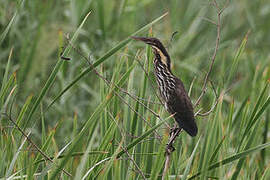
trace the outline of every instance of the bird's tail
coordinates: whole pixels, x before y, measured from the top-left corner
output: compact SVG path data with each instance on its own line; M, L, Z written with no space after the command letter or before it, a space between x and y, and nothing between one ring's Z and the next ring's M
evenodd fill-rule
M186 117L184 121L183 118L179 117L180 116L175 116L175 119L178 123L180 128L184 129L189 135L193 137L197 135L198 129L194 118L187 118L186 120Z

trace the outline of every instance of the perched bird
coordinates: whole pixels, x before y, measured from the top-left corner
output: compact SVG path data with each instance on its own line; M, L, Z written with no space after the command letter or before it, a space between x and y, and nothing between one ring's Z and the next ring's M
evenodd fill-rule
M198 130L197 126L195 122L193 107L190 99L187 93L181 80L175 76L173 74L171 70L171 62L170 57L165 48L162 44L157 38L137 37L130 37L136 40L142 41L152 47L154 55L154 72L161 96L164 102L166 109L170 114L174 114L174 118L178 124L180 128L184 129L190 136L196 136Z

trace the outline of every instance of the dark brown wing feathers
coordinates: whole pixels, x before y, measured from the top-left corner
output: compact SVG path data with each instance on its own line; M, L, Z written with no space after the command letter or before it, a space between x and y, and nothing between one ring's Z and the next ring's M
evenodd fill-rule
M172 99L169 100L168 103L169 112L173 114L175 113L174 117L175 119L178 123L180 128L183 128L188 134L195 137L198 131L194 116L193 107L191 102L184 88L183 84L180 80L176 78L177 84L176 82L177 86L175 89L174 95L170 96Z
M170 67L170 58L165 48L159 40L155 38L139 37L131 37L131 38L145 42L147 44L151 45L154 50L155 60L154 58L155 73L161 96L165 103L167 110L172 114L174 114L174 118L178 123L180 128L183 128L188 134L195 137L198 131L197 126L195 122L194 114L192 104L184 88L184 86L180 79L179 79L172 74Z

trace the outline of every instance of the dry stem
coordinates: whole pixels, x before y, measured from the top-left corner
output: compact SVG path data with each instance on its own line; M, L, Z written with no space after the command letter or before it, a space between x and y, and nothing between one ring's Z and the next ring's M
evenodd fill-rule
M215 47L214 52L211 58L211 63L208 71L204 79L204 81L202 91L199 97L196 102L195 101L194 107L198 106L202 98L206 92L207 86L207 84L209 80L209 76L213 68L214 63L215 61L219 46L220 41L221 21L221 15L224 10L226 8L228 1L227 1L225 6L224 7L224 8L220 9L216 1L217 0L213 0L213 4L217 10L217 22L215 22L207 18L203 18L212 24L216 25L217 29L217 34ZM181 131L181 129L174 129L170 134L169 142L166 147L166 151L165 156L166 154L166 159L163 172L162 179L163 180L166 176L166 174L170 166L170 162L171 154L174 150L173 143L175 139L179 134ZM212 83L210 84L212 85L216 98L216 100L213 107L207 112L202 114L198 113L201 111L200 109L195 115L207 116L208 115L213 111L217 104L218 100L218 96L214 87Z
M160 116L151 109L148 107L143 103L137 99L128 92L114 83L109 81L105 77L100 74L89 60L89 59L82 54L77 48L75 48L68 37L66 37L66 38L73 49L82 57L86 60L89 66L93 69L94 73L104 81L109 87L113 87L113 86L117 87L120 91L126 94L133 99L143 106L157 117L160 119L161 119ZM135 113L141 118L143 119L146 124L150 127L151 127L150 123L141 115L134 109L130 106L120 94L115 91L114 90L115 95L119 97L123 103L124 103ZM156 130L154 132L158 138L158 139L161 143L161 137Z
M8 113L3 113L3 115L5 115L14 125L21 133L34 148L47 160L53 163L53 160L42 151L29 137L17 124L12 118L11 115L6 114ZM68 172L66 170L62 169L62 171L70 177L72 177L72 175Z

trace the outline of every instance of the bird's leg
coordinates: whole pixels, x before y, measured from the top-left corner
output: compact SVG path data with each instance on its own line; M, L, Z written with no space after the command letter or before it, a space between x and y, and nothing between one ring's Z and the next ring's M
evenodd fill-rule
M170 130L170 134L169 132L170 137L174 134L176 133L179 128L177 124L178 123L174 123L174 125Z
M166 154L168 155L176 149L173 147L173 143L176 138L179 134L181 132L182 128L177 127L177 124L173 125L175 126L170 130L170 138L166 148Z

